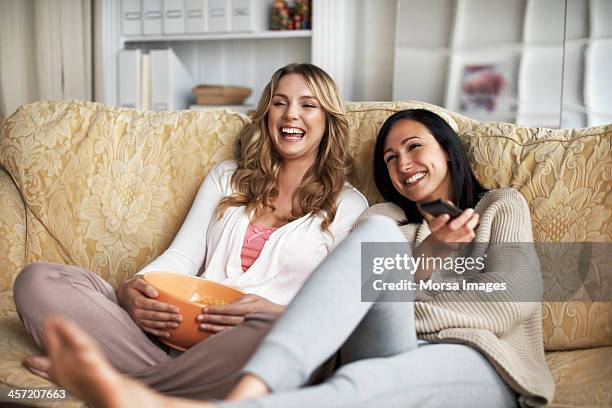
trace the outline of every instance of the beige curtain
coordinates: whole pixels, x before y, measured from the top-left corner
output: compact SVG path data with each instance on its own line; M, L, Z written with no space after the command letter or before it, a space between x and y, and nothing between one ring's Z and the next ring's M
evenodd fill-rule
M42 99L73 99L92 100L93 93L92 72L92 0L0 0L0 114L4 117L8 116L20 105Z

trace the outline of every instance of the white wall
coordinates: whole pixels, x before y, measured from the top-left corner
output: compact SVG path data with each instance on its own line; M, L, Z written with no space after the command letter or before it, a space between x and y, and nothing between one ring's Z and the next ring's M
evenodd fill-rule
M349 34L348 38L352 39L352 46L346 48L347 58L351 63L345 68L351 73L347 76L352 79L342 91L346 99L356 101L386 101L391 100L392 94L393 68L395 33L395 18L396 0L351 0L349 7L351 11L346 15Z

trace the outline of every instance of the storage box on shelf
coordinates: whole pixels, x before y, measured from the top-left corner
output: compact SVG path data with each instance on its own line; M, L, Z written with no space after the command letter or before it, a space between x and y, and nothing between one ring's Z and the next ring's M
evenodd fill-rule
M122 34L127 37L156 36L201 33L234 32L253 32L266 31L268 27L269 2L253 0L134 0L121 0L121 12Z
M119 62L118 67L118 97L117 102L118 106L136 108L142 110L149 110L160 111L185 109L192 98L191 91L195 83L187 70L172 49L153 49L144 54L140 49L128 49L118 51Z

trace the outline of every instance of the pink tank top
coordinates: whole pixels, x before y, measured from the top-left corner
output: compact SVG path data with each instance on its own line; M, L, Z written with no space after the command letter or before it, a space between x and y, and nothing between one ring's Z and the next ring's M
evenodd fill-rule
M246 272L251 265L252 265L259 255L265 243L273 232L279 228L273 227L267 227L254 224L249 224L243 242L241 254L241 263L243 272Z

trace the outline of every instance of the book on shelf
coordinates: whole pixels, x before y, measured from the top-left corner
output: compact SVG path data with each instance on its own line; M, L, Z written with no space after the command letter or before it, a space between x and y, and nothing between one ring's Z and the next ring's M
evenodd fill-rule
M117 92L118 98L117 102L119 106L140 109L141 60L142 52L136 48L131 50L121 50L118 54L118 88Z
M141 62L140 69L141 67L140 84L140 104L139 109L144 110L151 110L151 60L149 54L142 54L141 58Z
M129 50L121 50L118 55L118 105L143 110L166 111L180 110L187 108L192 99L191 92L194 82L189 73L172 49L152 50L147 54L138 49Z
M171 48L162 50L150 50L151 62L151 106L152 110L157 111L178 110L186 108L191 97L191 90L194 84L193 80L185 67Z

